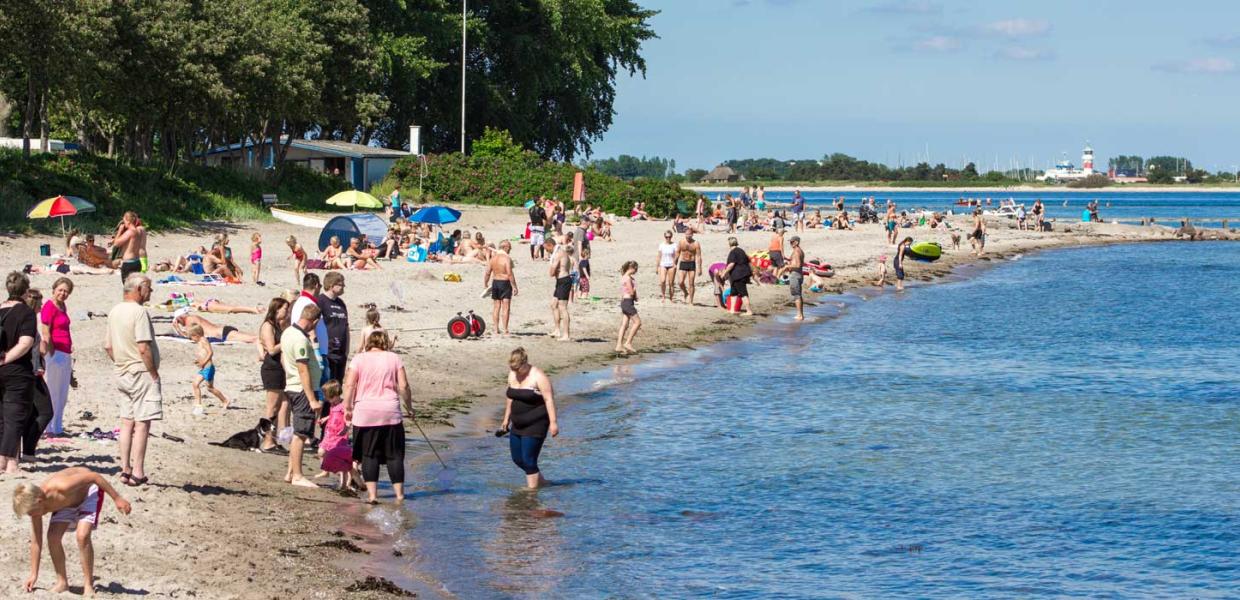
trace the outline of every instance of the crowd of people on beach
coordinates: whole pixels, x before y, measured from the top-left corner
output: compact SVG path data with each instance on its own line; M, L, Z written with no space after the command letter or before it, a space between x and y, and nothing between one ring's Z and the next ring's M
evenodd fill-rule
M170 299L172 338L193 344L192 415L204 415L208 397L228 408L231 394L218 388L217 345L238 344L254 348L265 402L256 450L288 458L284 481L295 487L320 487L316 480L334 479L336 488L358 492L371 504L379 502L379 475L385 467L397 503L404 499L405 420L413 417L411 382L376 306L369 305L357 339L344 298L348 272L383 269L382 262L425 256L423 260L482 266L482 293L492 299L491 335L511 336L511 309L521 290L511 239L489 244L481 231L455 230L451 234L408 221L413 206L399 201L398 190L387 208L391 223L384 240L332 238L326 249L314 256L291 235L285 241L297 291L274 293L266 305L242 306L175 293ZM107 247L96 244L93 234L68 233L64 252L48 268L64 274L120 274L123 299L108 312L103 347L112 363L120 410L118 487L81 466L63 470L40 484L19 487L13 509L33 520L30 589L36 584L43 538L42 517L51 516L46 534L60 590L67 586L61 537L72 525L83 553L83 572L91 583L90 538L106 495L125 513L130 507L118 490L149 484L146 456L152 424L165 416L159 335L149 311L155 274L212 277L224 283L264 285L262 233L251 234L249 273L236 263L228 234L217 234L210 244L178 257L151 262L147 249L148 230L131 211L119 222ZM804 290L824 291L833 271L823 260L807 258L801 239L810 229L851 231L857 223L839 198L831 215L807 211L806 199L798 190L788 206L769 205L761 186L712 202L699 195L693 214L677 214L656 248L653 269L660 302L697 306L694 295L704 273L713 289L711 306L735 314L755 315L749 285L787 285L797 321L804 319ZM62 436L68 391L74 385L72 320L67 306L75 285L69 277L56 278L45 301L23 272L11 272L6 279L7 301L0 305L0 472L15 473L21 461L34 457L41 438ZM547 306L548 335L559 341L573 341L573 304L598 300L598 282L589 262L600 241L611 241L615 216L580 201L570 210L552 197L531 201L525 235L531 263L546 262L546 272L522 269L522 277L548 277L552 290ZM522 470L531 489L547 483L537 463L546 438L559 434L553 383L521 347L511 352L501 432L509 436L511 460ZM903 290L912 238L898 231L918 225L947 231L959 244L959 234L942 214L923 215L916 221L889 200L881 213L873 197L862 200L856 219L881 223L886 242L895 247L892 262L897 289ZM617 273L618 321L614 351L621 356L638 352L635 341L644 324L639 309L639 261L625 260ZM205 314L251 314L263 317L257 332L212 322ZM698 236L713 233L727 235L727 255L709 265ZM769 245L759 253L744 250L735 234L741 230L770 232ZM987 226L979 207L973 211L969 235L975 255L983 253ZM303 470L307 452L319 455L319 473L310 476ZM629 211L631 220L651 219L640 201ZM878 286L887 284L887 257L880 256ZM1034 219L1042 220L1041 202L1034 206Z

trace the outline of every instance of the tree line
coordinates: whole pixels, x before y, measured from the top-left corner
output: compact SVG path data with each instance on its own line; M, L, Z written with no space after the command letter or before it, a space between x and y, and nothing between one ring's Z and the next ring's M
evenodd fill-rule
M260 147L270 139L312 137L407 148L407 125L422 125L424 150L448 152L459 147L461 63L466 62L466 139L476 139L488 125L509 130L515 140L546 158L568 160L590 153L591 145L612 124L616 76L645 74L641 43L656 36L648 23L655 13L630 0L518 0L475 4L466 18L467 54L461 55L462 3L458 0L67 0L0 0L0 94L10 106L9 128L45 147L49 136L76 140L85 151L166 163L193 159L208 149L245 140ZM276 165L282 164L288 144L275 145Z
M672 178L676 179L676 165L674 160L657 157L639 157L623 154L615 158L609 158L584 162L582 167L595 169L602 173L626 180L631 180L642 178L661 180Z
M932 164L921 162L911 166L893 167L860 159L841 153L831 153L821 159L779 160L771 158L728 160L723 163L747 180L756 181L825 181L829 180L874 181L986 181L999 183L1024 178L1032 178L1032 171L990 171L982 175L972 161L959 169L947 167L944 163Z

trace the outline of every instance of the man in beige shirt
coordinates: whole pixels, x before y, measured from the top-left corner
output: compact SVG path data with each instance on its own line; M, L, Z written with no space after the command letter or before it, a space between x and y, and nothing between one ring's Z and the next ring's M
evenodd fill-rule
M148 479L144 470L144 462L151 421L162 419L162 394L159 367L160 358L150 317L143 304L151 298L151 280L143 274L133 273L124 281L124 301L113 308L108 315L108 329L104 347L114 364L118 390L121 395L120 406L121 426L119 442L121 457L121 478L126 485L137 486L145 484Z

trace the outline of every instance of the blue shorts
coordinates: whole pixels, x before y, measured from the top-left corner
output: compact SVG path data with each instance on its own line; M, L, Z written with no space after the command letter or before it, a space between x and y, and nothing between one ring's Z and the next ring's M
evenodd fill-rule
M199 375L201 375L206 382L213 383L216 374L216 370L215 365L212 363L206 366L199 371Z

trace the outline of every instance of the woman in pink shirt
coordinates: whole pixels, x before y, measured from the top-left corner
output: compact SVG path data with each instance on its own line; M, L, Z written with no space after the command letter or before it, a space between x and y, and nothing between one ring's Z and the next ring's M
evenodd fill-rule
M404 501L404 481L405 435L400 405L403 401L407 411L412 415L411 393L405 369L398 355L390 351L390 341L385 331L379 330L370 333L366 340L365 351L354 356L347 370L345 385L345 418L351 420L355 430L354 460L362 463L362 473L368 495L368 503L377 504L376 495L380 464L385 464L395 493L395 502L399 504Z
M73 280L63 277L54 282L50 299L44 304L40 313L41 335L39 352L44 358L45 371L44 376L53 407L53 416L45 432L58 436L64 433L63 420L72 374L72 341L70 329L70 320L66 303L74 288Z

